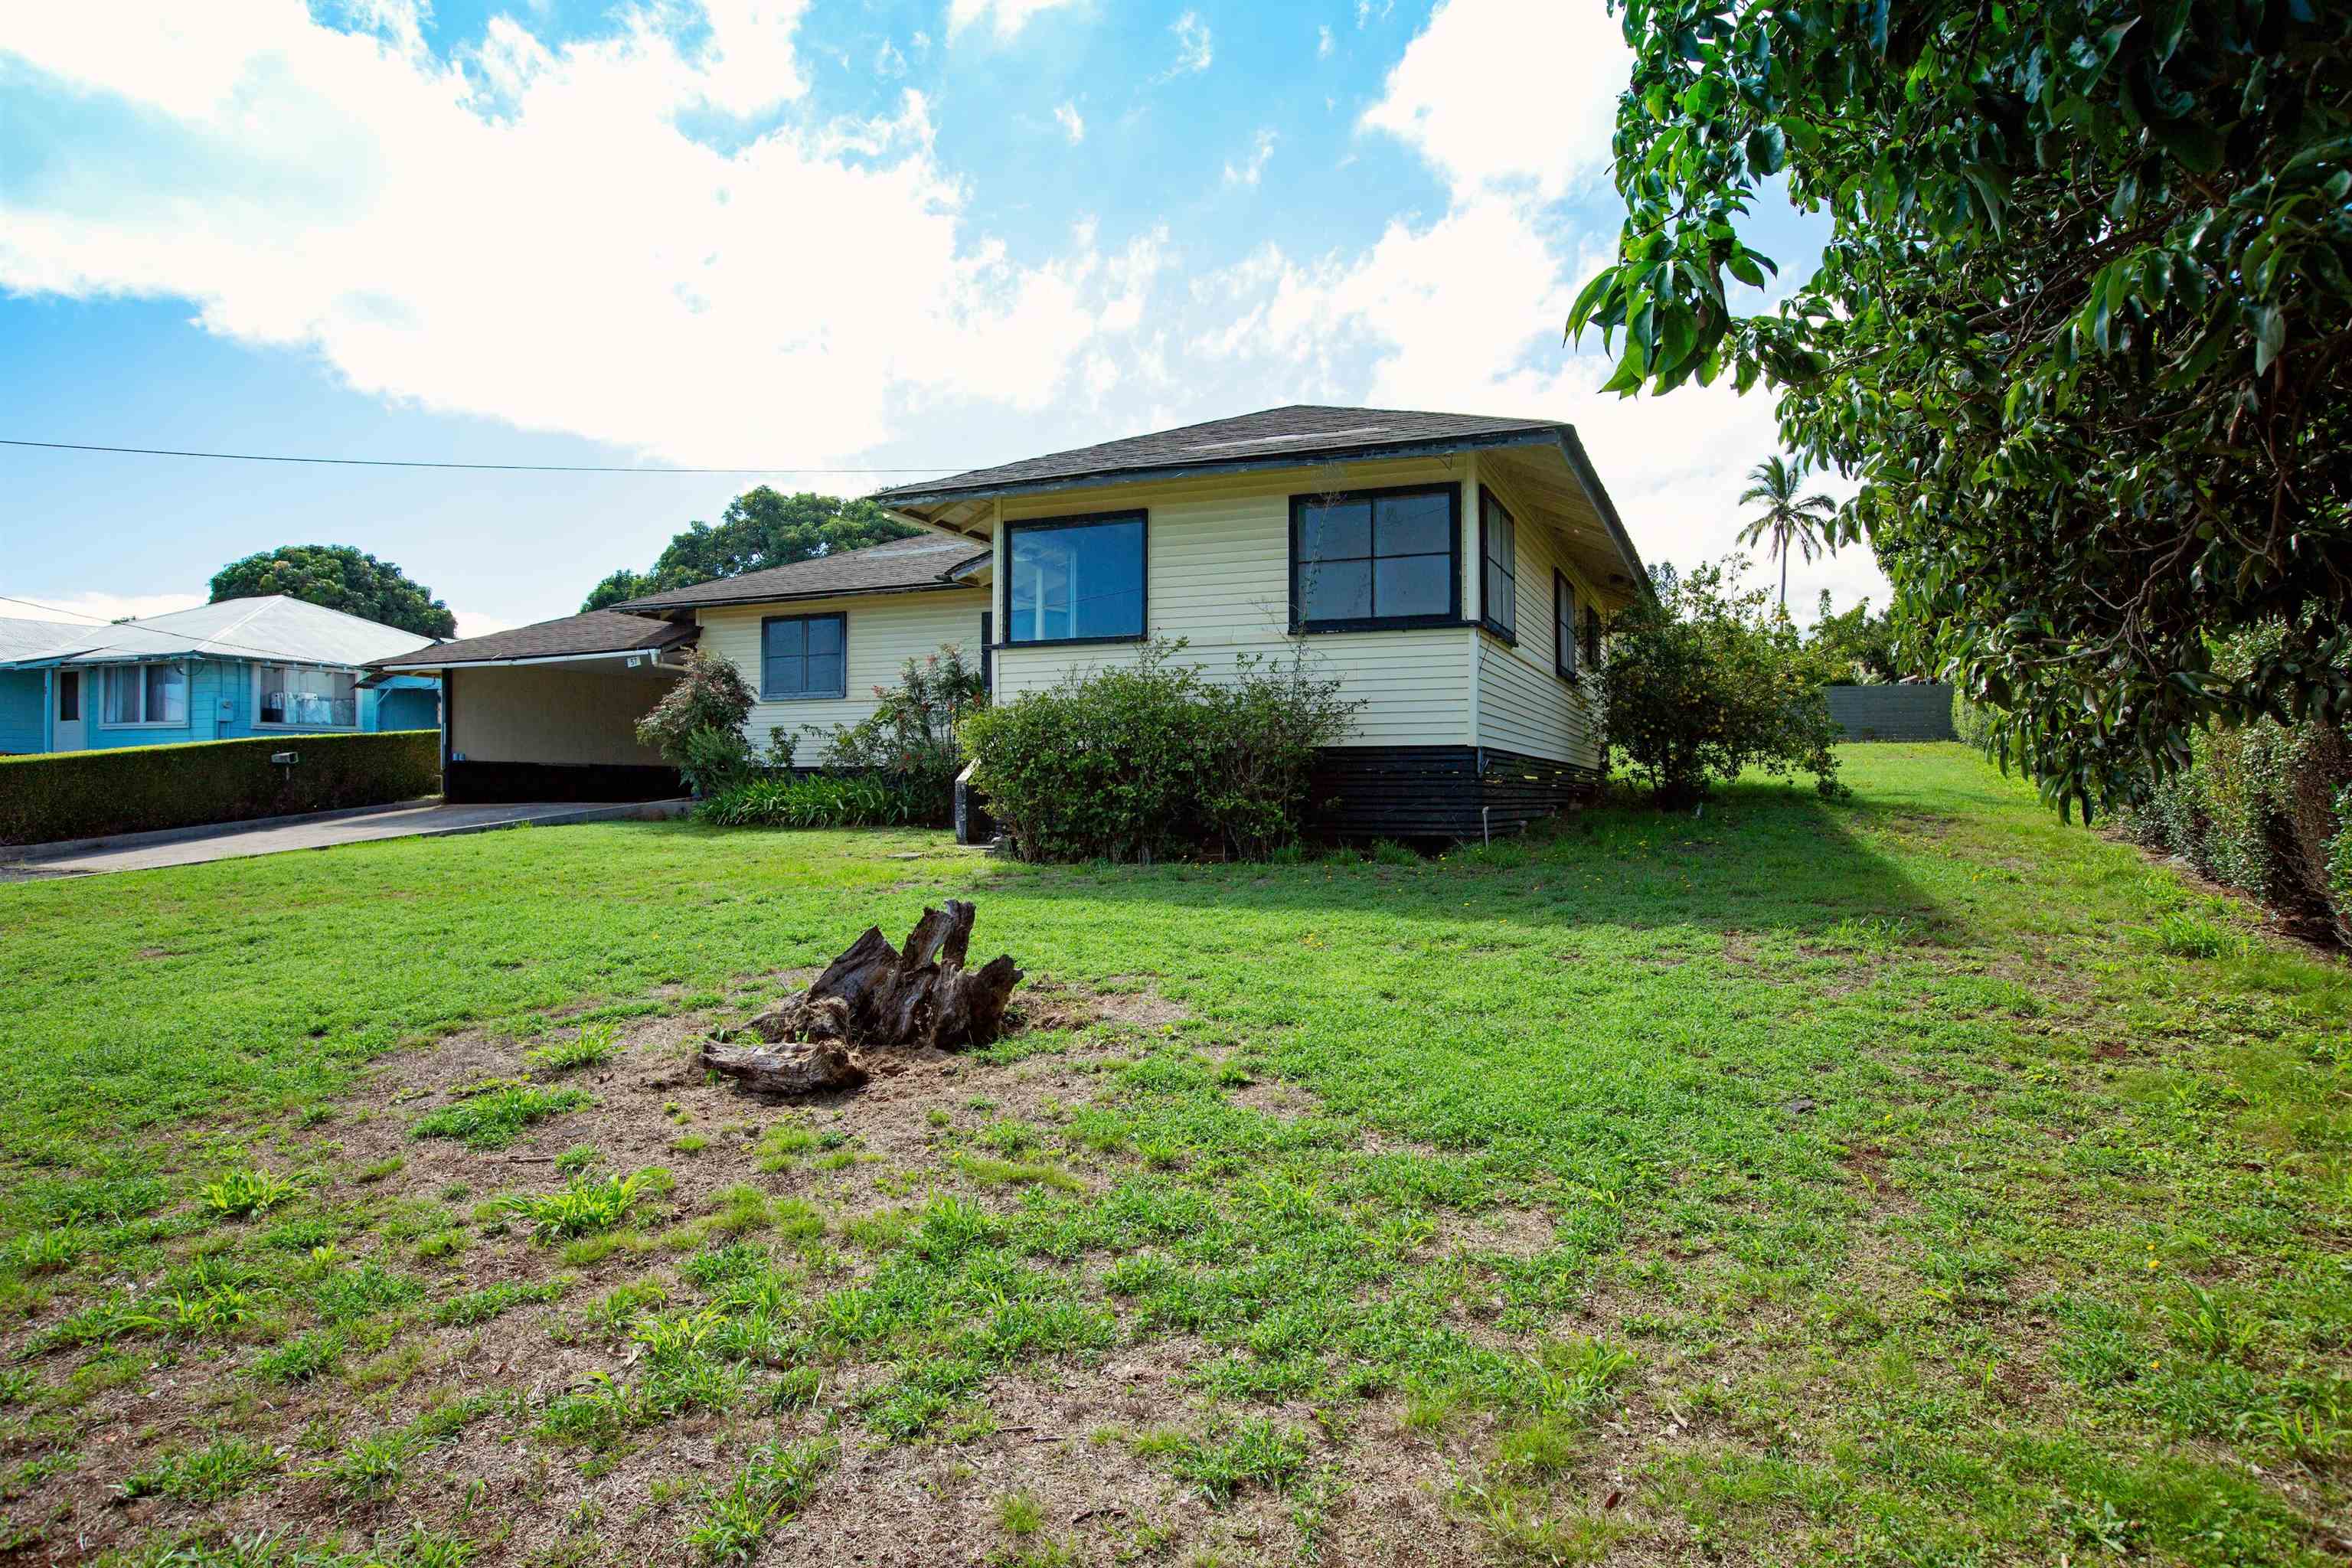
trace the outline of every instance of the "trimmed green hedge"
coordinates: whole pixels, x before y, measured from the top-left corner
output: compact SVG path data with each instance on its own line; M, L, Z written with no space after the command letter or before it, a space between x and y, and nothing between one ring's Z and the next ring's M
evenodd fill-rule
M0 758L0 844L25 844L235 821L256 817L389 803L436 794L440 789L440 737L437 729L350 735L305 734ZM270 763L271 755L295 752L300 762L289 768Z

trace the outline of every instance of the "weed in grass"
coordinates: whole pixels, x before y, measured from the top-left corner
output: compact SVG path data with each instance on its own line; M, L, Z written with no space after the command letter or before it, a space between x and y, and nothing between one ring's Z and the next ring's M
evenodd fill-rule
M81 1231L72 1226L53 1226L29 1231L16 1237L7 1247L8 1263L25 1274L37 1274L59 1270L71 1267L85 1247Z
M601 1162L602 1155L594 1146L581 1142L568 1148L556 1157L554 1164L559 1173L567 1175L574 1175L586 1172Z
M1030 1536L1042 1527L1045 1516L1043 1508L1032 1495L1024 1490L1001 1495L997 1503L997 1518L1000 1528L1015 1538Z
M242 1218L265 1211L293 1197L296 1190L292 1183L267 1170L247 1168L200 1187L198 1200L208 1212L229 1218Z
M414 1456L415 1441L404 1431L374 1433L350 1445L340 1455L311 1472L342 1500L352 1502L375 1501L389 1497L404 1483Z
M407 1305L425 1295L425 1286L422 1280L385 1269L373 1262L327 1276L310 1293L310 1305L321 1321L330 1324L343 1324Z
M353 1178L362 1184L373 1184L387 1180L405 1168L405 1156L394 1154L374 1162L362 1168Z
M444 1326L471 1327L489 1321L519 1305L550 1303L561 1298L564 1288L561 1280L536 1282L501 1282L440 1301L433 1310L434 1321Z
M2179 910L2165 912L2141 937L2146 944L2166 956L2214 960L2227 956L2243 958L2249 953L2248 939L2212 921Z
M535 1240L544 1244L607 1230L621 1224L649 1189L643 1172L628 1175L604 1178L576 1177L564 1188L552 1194L513 1195L499 1201L504 1210L533 1224Z
M12 1406L30 1402L38 1396L45 1387L37 1372L26 1367L0 1368L0 1406Z
M124 1499L156 1496L197 1502L210 1502L236 1494L278 1468L281 1458L270 1448L233 1436L220 1440L200 1449L171 1452L131 1473L120 1486Z
M278 1250L305 1252L333 1243L341 1235L342 1227L337 1221L322 1216L312 1216L281 1222L262 1234L259 1239L262 1246Z
M72 1180L37 1178L26 1182L15 1193L15 1206L31 1225L49 1226L122 1222L149 1213L163 1204L169 1194L163 1182L152 1176L139 1175Z
M959 1152L950 1162L971 1180L988 1184L1042 1185L1059 1190L1076 1192L1085 1191L1084 1182L1063 1167L1047 1163L1008 1161Z
M511 1144L526 1127L591 1103L585 1091L573 1088L546 1089L528 1084L506 1083L478 1086L463 1097L417 1120L410 1131L414 1138L453 1138L478 1150L499 1149Z
M341 1336L331 1331L319 1331L306 1333L255 1355L247 1364L249 1373L268 1383L284 1384L302 1383L331 1375L338 1369L344 1346Z
M1270 1419L1252 1417L1239 1420L1200 1437L1185 1439L1173 1454L1173 1473L1198 1487L1213 1505L1223 1506L1244 1487L1258 1484L1278 1491L1305 1467L1310 1452L1307 1433L1297 1427L1277 1427Z
M551 1076L607 1064L618 1054L619 1029L617 1024L608 1022L583 1026L573 1038L554 1042L525 1051L525 1059L537 1070Z

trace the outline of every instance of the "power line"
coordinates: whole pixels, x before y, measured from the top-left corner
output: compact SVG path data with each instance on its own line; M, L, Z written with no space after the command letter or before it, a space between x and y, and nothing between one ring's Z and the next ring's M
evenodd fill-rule
M898 475L961 472L962 468L942 466L922 468L776 466L772 465L717 468L496 463L390 459L156 448L0 437L0 446L39 449L252 462L473 471L674 475L782 474L791 473Z

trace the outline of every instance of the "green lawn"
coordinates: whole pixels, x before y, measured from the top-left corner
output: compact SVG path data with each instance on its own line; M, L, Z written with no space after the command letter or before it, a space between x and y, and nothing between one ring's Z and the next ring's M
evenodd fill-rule
M1691 817L1595 811L1549 837L1420 861L1403 853L1256 867L1037 869L979 859L931 835L738 833L630 823L379 845L117 877L0 886L0 1068L9 1088L0 1216L0 1512L22 1560L256 1563L947 1562L2337 1563L2352 1547L2350 970L2262 935L2252 915L2077 827L1958 747L1848 747L1849 803L1746 785ZM918 1064L840 1103L780 1109L742 1099L690 1068L693 1035L743 1016L874 922L894 935L946 895L980 903L975 957L1010 950L1030 972L1032 1028L982 1057Z

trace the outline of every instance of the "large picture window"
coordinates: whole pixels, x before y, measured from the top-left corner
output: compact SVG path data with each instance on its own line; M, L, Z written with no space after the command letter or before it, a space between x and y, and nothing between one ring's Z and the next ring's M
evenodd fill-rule
M1301 631L1371 629L1458 621L1459 489L1447 487L1296 497L1292 498L1292 623Z
M1146 517L1139 511L1067 520L1009 524L1007 528L1007 643L1012 644L1139 640L1146 632Z
M767 701L845 698L845 616L837 614L768 618L762 621L761 699Z
M173 663L113 667L107 670L105 709L106 723L118 726L184 724L187 718L187 676L184 668Z
M1486 625L1505 637L1516 639L1516 523L1510 513L1490 494L1481 489L1482 617Z
M352 672L296 667L265 665L260 667L257 720L258 724L356 729L359 721L355 676Z
M1580 626L1576 596L1573 585L1556 569L1553 574L1554 605L1554 640L1556 672L1563 679L1575 680L1579 675L1579 637Z

